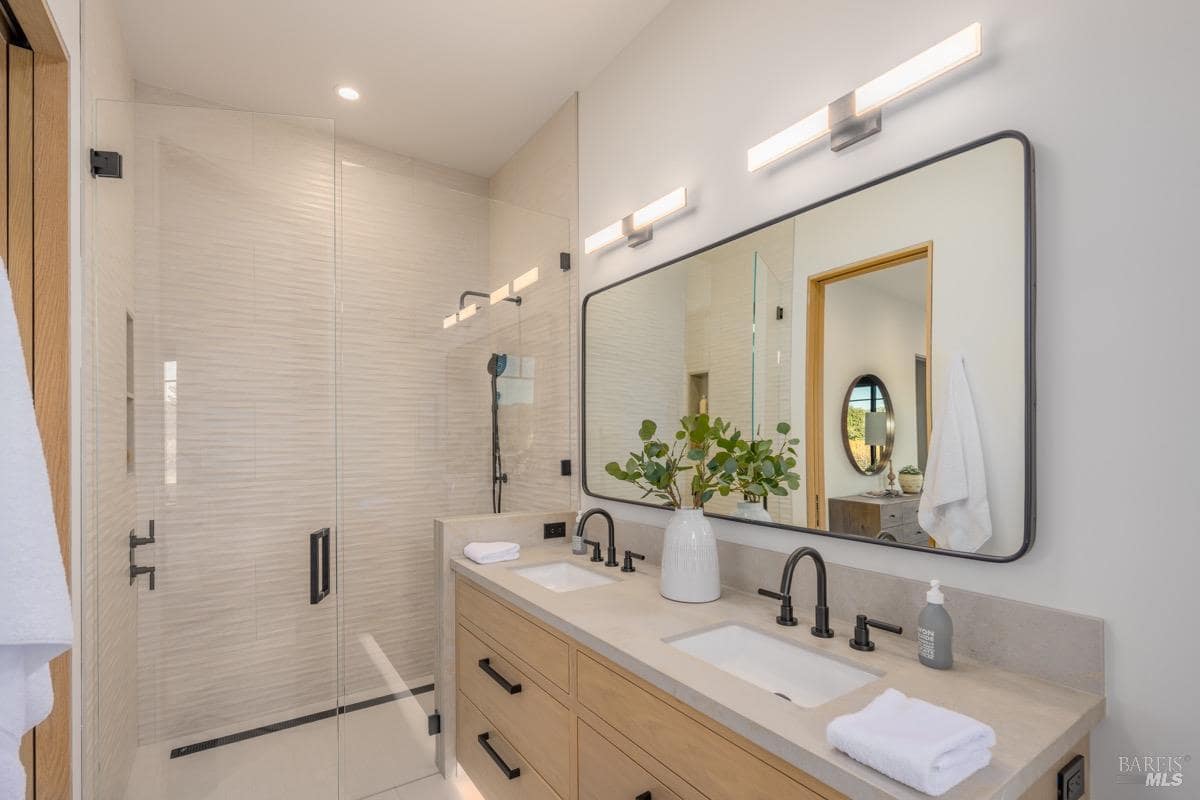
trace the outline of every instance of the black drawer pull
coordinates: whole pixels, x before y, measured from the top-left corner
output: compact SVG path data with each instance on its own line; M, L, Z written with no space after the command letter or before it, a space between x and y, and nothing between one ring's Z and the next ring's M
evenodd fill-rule
M650 791L646 791L636 796L634 800L652 800L652 796Z
M520 776L521 772L520 768L510 768L493 748L489 742L490 735L487 731L477 736L477 740L481 746L505 776L510 780L516 779Z
M521 683L513 684L507 680L490 665L490 658L479 659L478 666L482 670L506 691L509 695L520 693L522 690Z

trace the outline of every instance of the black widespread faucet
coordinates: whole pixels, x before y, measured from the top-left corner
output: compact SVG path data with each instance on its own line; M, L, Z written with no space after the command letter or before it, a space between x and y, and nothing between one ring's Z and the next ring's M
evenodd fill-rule
M576 535L582 538L586 522L594 515L600 515L606 519L608 527L607 559L605 561L605 567L615 567L619 566L617 558L617 549L615 545L615 528L612 516L605 510L601 508L593 508L583 513L578 519Z
M827 587L825 563L818 551L810 547L800 547L792 552L786 562L781 579L780 592L775 592L760 588L758 594L781 601L781 609L776 623L786 626L794 626L798 624L794 616L791 595L791 587L794 570L801 559L806 556L811 556L816 570L817 584L817 597L815 609L815 624L811 629L812 635L822 638L831 638L835 634L829 626L829 611L827 603Z

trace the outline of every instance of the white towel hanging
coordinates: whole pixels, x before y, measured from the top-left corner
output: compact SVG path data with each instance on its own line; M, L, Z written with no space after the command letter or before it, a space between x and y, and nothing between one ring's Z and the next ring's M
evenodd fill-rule
M49 714L53 704L48 662L71 646L73 631L70 603L55 521L45 460L37 425L10 285L0 264L0 798L25 797L25 774L18 757L21 737Z
M933 427L924 485L919 507L920 527L933 538L939 547L975 553L992 537L992 526L981 437L962 355L955 355L948 361L943 399Z

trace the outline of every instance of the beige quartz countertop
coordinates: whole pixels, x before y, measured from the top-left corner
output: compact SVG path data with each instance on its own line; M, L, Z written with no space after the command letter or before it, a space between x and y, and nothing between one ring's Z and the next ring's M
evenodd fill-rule
M565 542L522 549L520 560L481 566L460 557L452 559L453 570L602 655L855 800L928 797L857 762L831 747L825 739L825 727L835 716L859 710L888 687L979 719L995 728L997 742L990 765L945 794L943 798L1017 798L1091 730L1104 716L1105 698L956 657L954 669L940 672L919 665L911 641L872 631L877 650L864 654L847 647L855 609L832 609L835 638L822 640L809 634L811 609L797 608L798 628L776 626L777 602L726 588L720 600L705 604L681 604L663 599L658 592L658 569L638 563L638 572L630 574L589 562L586 556L573 556ZM801 708L671 646L663 640L728 621L738 623L839 659L880 676L878 680L815 708ZM562 593L553 592L512 572L513 568L563 560L605 575L617 583ZM797 574L796 581L812 580L811 569ZM888 620L907 626L914 620Z

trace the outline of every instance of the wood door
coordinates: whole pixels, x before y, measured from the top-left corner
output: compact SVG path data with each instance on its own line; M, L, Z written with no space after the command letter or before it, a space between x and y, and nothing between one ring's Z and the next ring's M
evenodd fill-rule
M0 150L0 254L6 263L46 458L61 550L69 574L70 534L70 364L69 165L69 73L66 49L44 0L8 0L11 16L0 27L0 75L7 89L0 96ZM21 757L29 776L27 798L59 800L71 797L71 664L69 652L50 663L55 702L51 715L21 742Z

